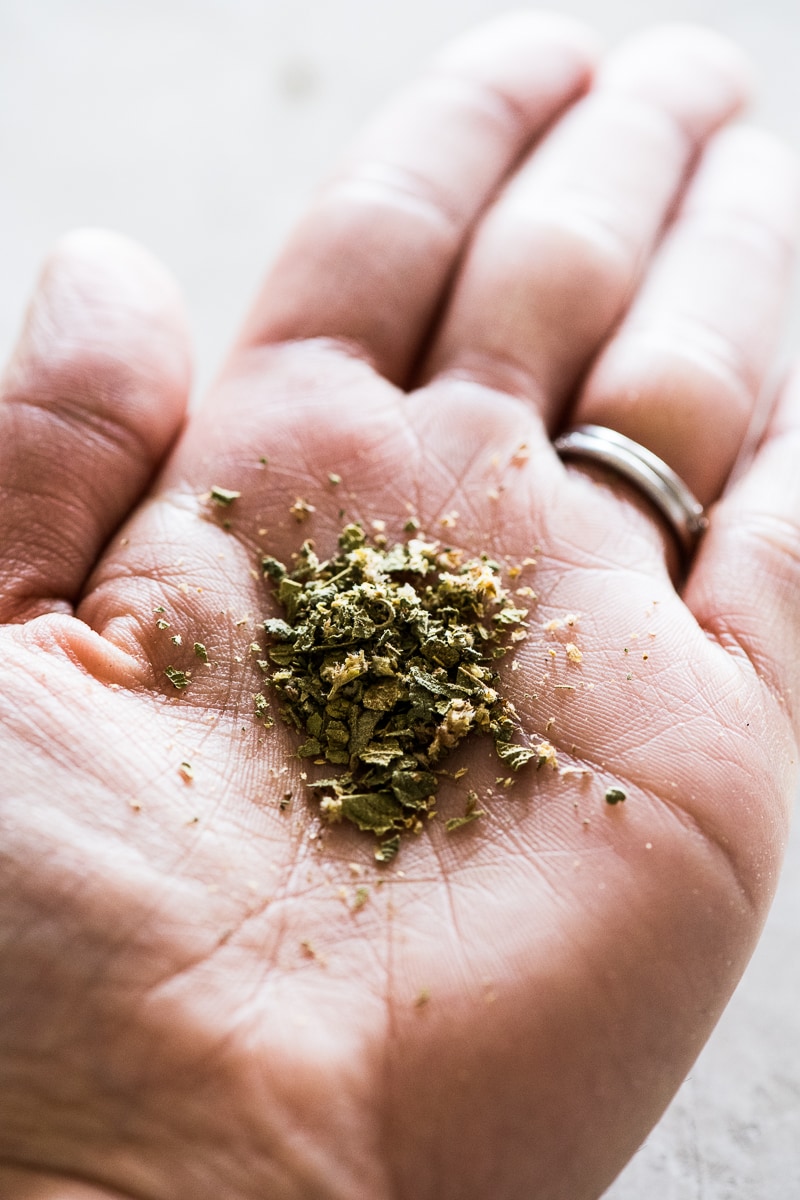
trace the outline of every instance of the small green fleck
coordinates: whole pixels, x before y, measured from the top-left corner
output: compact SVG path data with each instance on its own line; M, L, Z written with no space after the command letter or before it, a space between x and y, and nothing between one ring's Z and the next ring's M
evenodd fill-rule
M179 633L175 635L172 635L170 639L172 643L178 646L182 645L182 637Z
M420 527L420 523L418 519L414 517L410 517L403 526L404 532L409 533L414 533L418 531Z
M209 658L207 650L204 644L199 642L195 642L193 647L195 656L203 662L208 664Z
M270 728L274 723L270 714L268 701L261 692L254 694L254 709L257 720L262 723L265 727Z
M399 847L400 836L397 834L381 843L375 853L375 859L380 863L386 864L392 860L397 854Z
M169 622L162 618L160 618L156 621L156 625L159 630L164 630L169 628Z
M356 890L352 908L353 911L358 911L366 904L369 898L369 889L365 886L359 886Z
M241 492L214 485L210 490L210 498L212 502L220 506L229 506L237 499L241 497Z
M171 666L167 666L164 672L167 677L176 689L183 692L189 685L190 679L190 674Z
M470 824L479 817L486 815L484 810L476 809L464 816L448 819L446 822L446 828L447 832L452 832Z
M496 751L498 755L513 771L517 771L528 762L537 758L537 766L542 765L540 751L508 743L496 742Z
M626 800L626 792L622 789L618 787L609 787L605 793L605 800L610 805L615 805Z
M336 473L329 473L328 478L329 481L332 486L338 486L342 480L340 475Z
M163 614L166 610L163 605L158 605L154 610L154 614Z

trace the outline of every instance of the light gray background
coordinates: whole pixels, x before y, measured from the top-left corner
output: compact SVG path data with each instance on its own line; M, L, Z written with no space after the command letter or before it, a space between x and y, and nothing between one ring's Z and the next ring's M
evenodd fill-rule
M0 338L0 352L7 353L43 254L58 235L74 226L100 223L143 241L169 264L185 289L196 341L199 387L207 384L270 256L351 133L381 100L450 35L508 7L492 0L109 0L0 0ZM800 838L796 833L776 903L757 954L715 1033L669 1112L604 1200L798 1200L800 1193ZM604 0L554 0L548 7L587 19L610 41L659 19L696 19L730 34L751 53L762 83L756 117L800 146L800 7L795 0ZM796 305L791 329L800 329Z

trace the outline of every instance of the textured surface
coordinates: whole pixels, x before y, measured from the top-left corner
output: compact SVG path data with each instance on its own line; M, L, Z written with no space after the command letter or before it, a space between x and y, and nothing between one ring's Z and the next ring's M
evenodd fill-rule
M5 178L0 197L0 351L7 352L41 259L56 236L76 225L99 224L119 229L143 241L169 264L186 292L197 343L200 387L208 382L270 256L349 135L379 101L449 35L505 7L489 0L327 0L115 0L4 0L0 7L0 149ZM800 956L795 952L800 904L800 830L793 839L783 883L758 952L719 1027L663 1121L608 1194L605 1200L795 1200L800 1193L800 1057ZM800 7L786 0L606 0L558 0L549 7L591 20L609 40L661 18L699 20L731 34L753 55L760 79L759 118L800 146L796 48L800 41Z

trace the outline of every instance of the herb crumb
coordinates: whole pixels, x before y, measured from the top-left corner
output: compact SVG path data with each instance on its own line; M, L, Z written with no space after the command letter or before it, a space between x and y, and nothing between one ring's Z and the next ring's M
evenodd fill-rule
M610 805L614 805L626 801L626 792L621 788L614 786L607 789L605 793L605 802Z
M163 672L175 688L179 691L183 691L189 686L190 678L190 674L172 666L167 666Z
M290 513L298 523L302 523L306 521L310 515L316 511L315 506L302 498L298 497L289 509Z
M241 492L214 485L211 487L209 495L212 502L219 506L228 507L241 496Z

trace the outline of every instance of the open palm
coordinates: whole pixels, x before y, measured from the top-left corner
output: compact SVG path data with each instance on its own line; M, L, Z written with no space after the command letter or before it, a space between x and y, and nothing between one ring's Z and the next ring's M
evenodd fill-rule
M462 40L367 132L278 262L216 386L182 431L151 492L138 498L175 437L187 394L187 355L179 305L157 265L111 235L76 234L50 263L4 385L0 453L2 604L0 970L0 1178L8 1200L344 1198L598 1197L663 1109L715 1022L751 951L775 884L794 781L796 649L790 606L799 568L798 391L788 386L749 468L719 501L752 419L786 289L798 191L795 163L764 134L721 128L743 101L742 69L730 48L695 30L666 30L637 39L605 60L588 95L593 47L582 30L559 21L524 16ZM400 540L411 515L428 535L525 569L518 583L535 591L527 639L500 670L525 734L552 742L554 762L505 782L487 744L463 745L447 765L468 773L442 786L437 820L381 868L368 835L319 822L292 731L255 720L264 618L275 610L258 568L263 552L287 561L307 536L325 556L346 519ZM549 440L568 418L614 426L662 455L713 509L711 527L680 592L674 546L644 501L616 480L563 466ZM440 818L462 815L467 789L477 791L485 816L451 833ZM212 486L240 493L228 507L209 500ZM625 804L606 804L608 786L625 790Z

